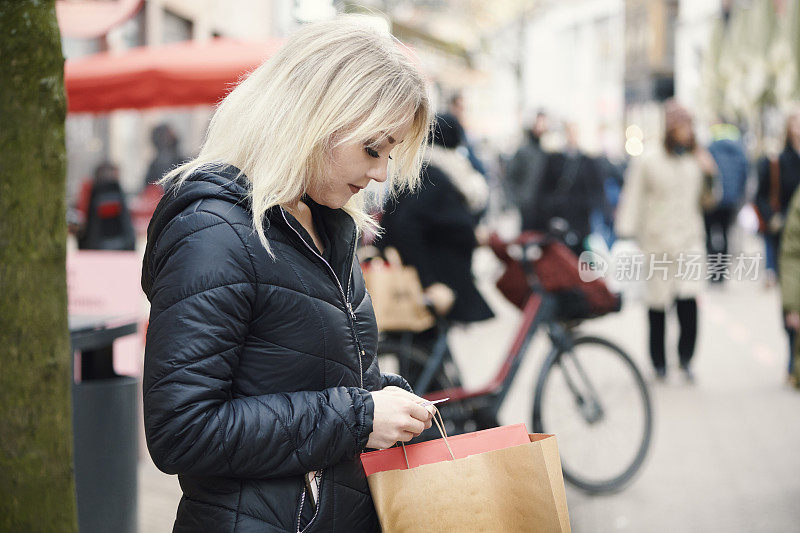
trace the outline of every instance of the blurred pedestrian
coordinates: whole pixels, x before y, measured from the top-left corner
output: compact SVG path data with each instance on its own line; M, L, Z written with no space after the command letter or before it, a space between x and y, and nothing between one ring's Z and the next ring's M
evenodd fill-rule
M384 448L412 438L429 427L433 409L424 407L400 376L379 373L376 355L378 330L355 251L359 230L373 223L364 208L364 189L369 183L390 181L395 188L413 188L418 184L423 148L429 127L429 102L423 78L397 41L358 18L347 17L305 25L290 36L281 49L237 86L218 106L198 157L169 173L161 183L168 188L150 223L141 284L151 304L143 383L145 428L149 452L159 469L179 476L183 493L173 531L379 531L380 527L358 454L369 448Z
M448 113L456 118L461 129L461 144L459 148L464 151L474 169L481 174L484 178L488 178L488 172L484 164L478 156L473 143L468 133L464 127L465 117L464 98L460 92L456 92L449 98Z
M594 210L605 210L605 194L603 188L603 178L598 162L586 154L579 147L577 126L572 123L565 124L566 144L564 151L550 154L547 158L535 194L522 206L522 230L548 231L552 220L557 217L566 220L569 229L564 236L564 242L578 255L586 248L585 241L591 232L591 220Z
M789 214L789 205L800 183L800 109L795 109L787 118L784 148L778 158L762 158L758 164L759 187L756 198L756 207L758 212L765 243L768 284L780 280L783 288L784 273L780 271L778 259L782 254L781 248L782 242L793 242L793 237L787 240L782 238L786 219ZM797 341L797 328L793 327L791 319L784 313L784 328L788 338L790 366L792 363ZM784 295L792 291L781 290ZM791 263L791 259L785 262ZM791 284L792 280L786 282Z
M78 248L86 250L135 250L136 239L131 217L124 194L119 183L119 169L116 165L105 161L96 167L93 179L82 187L81 196L79 211L85 213L84 217L85 222L78 232Z
M796 109L787 117L785 141L783 149L778 158L762 157L757 164L758 182L755 204L760 223L760 230L764 237L768 286L774 284L779 274L777 261L781 236L789 203L800 182L800 109Z
M731 124L715 124L711 129L713 140L708 148L716 163L721 189L721 197L717 204L704 212L704 219L706 234L706 250L713 269L722 274L711 278L711 283L722 283L728 276L728 262L725 258L729 255L729 242L728 233L744 200L749 164L741 143L741 134L737 127Z
M175 168L185 161L185 157L180 154L179 149L179 140L176 133L170 125L163 123L153 128L151 132L151 141L156 151L155 155L148 168L145 178L143 189L155 184L164 177L167 173Z
M471 270L473 251L479 244L476 234L477 214L483 210L488 200L488 187L480 174L473 169L467 159L457 150L462 141L460 124L453 115L445 114L436 117L427 164L422 174L423 184L418 194L405 194L385 207L382 222L385 232L378 245L382 248L393 247L397 249L404 263L416 268L422 285L438 312L453 321L465 323L491 318L493 313L477 289ZM449 301L444 286L452 292L454 300L449 310L439 301Z
M547 133L549 126L549 118L545 111L541 110L536 113L534 121L524 132L522 143L506 167L505 176L506 193L508 201L521 212L524 207L532 202L538 188L539 182L547 161L547 154L542 146L542 137Z
M800 191L796 191L792 199L788 209L781 243L779 261L781 275L780 281L785 327L790 334L790 349L788 367L788 380L794 387L800 387L800 343L796 342L797 333L800 328Z
M616 240L616 234L614 226L616 211L624 180L624 175L627 164L626 160L614 161L607 154L603 154L596 159L600 173L605 201L603 207L598 207L593 210L592 232L597 232L604 238L606 246L610 249Z
M696 297L702 287L702 271L688 268L692 264L702 264L704 245L704 232L701 203L716 170L713 158L707 151L697 145L693 130L693 120L688 110L672 99L665 103L665 134L663 143L655 149L633 160L627 173L617 213L616 229L620 238L635 238L645 255L642 275L647 276L646 289L646 301L648 308L650 354L657 378L666 378L665 337L666 312L674 305L677 309L680 333L678 348L681 369L689 382L694 379L690 366L694 354L697 334L698 312Z

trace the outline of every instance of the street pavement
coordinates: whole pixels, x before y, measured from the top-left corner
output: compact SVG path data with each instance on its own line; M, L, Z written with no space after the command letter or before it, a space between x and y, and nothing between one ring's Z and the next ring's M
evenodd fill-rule
M651 387L654 415L653 441L643 469L630 485L614 495L591 496L567 486L567 496L572 528L574 532L788 532L800 529L800 393L785 384L786 340L780 325L780 301L777 289L765 289L760 281L740 281L706 291L699 300L700 330L694 364L696 383L686 384L678 371L675 351L677 328L674 318L668 324L668 356L671 366L667 382L654 384L647 351L647 312L641 302L628 301L622 311L584 324L581 330L602 335L623 346L635 360ZM490 321L452 332L450 342L468 387L483 384L499 367L518 323L519 314L494 288L491 282L499 267L484 249L476 257L476 272L481 288L498 316ZM144 452L140 467L139 527L142 532L170 532L180 494L176 478L159 473ZM547 348L543 338L536 339L500 413L501 424L524 422L529 426L534 382Z

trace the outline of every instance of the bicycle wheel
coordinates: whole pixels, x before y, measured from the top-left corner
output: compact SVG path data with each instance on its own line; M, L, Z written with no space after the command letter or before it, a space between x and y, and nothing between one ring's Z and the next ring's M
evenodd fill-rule
M649 447L652 429L652 408L647 387L639 371L629 356L618 346L602 338L587 336L575 339L571 349L558 353L546 361L539 376L535 397L533 415L533 426L537 432L556 434L558 441L564 478L577 487L591 493L608 492L620 489L635 475L643 463Z

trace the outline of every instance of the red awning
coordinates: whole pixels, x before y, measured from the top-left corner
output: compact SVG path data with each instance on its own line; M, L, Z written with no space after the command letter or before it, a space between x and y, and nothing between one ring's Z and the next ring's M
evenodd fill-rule
M65 61L65 80L69 112L106 112L118 109L140 109L169 106L186 106L217 103L231 90L243 75L252 70L276 52L284 41L278 40L257 43L226 39L216 39L206 42L188 41L156 47L140 47L117 53L107 52Z

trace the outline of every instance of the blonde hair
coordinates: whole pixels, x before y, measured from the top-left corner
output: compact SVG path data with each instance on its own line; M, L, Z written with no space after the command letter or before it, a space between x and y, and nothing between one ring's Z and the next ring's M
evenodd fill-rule
M199 156L168 173L160 182L165 185L179 185L197 170L232 164L249 178L254 227L263 245L271 253L264 230L263 219L268 209L281 204L291 204L304 194L312 180L323 180L332 148L341 144L372 141L410 123L408 135L394 147L388 169L389 190L391 194L415 189L419 183L424 148L431 121L430 106L424 80L398 40L369 26L362 16L348 15L331 20L306 25L293 34L276 54L252 72L218 106L211 121ZM354 220L359 229L377 229L377 224L366 211L364 192L354 195L343 208Z

